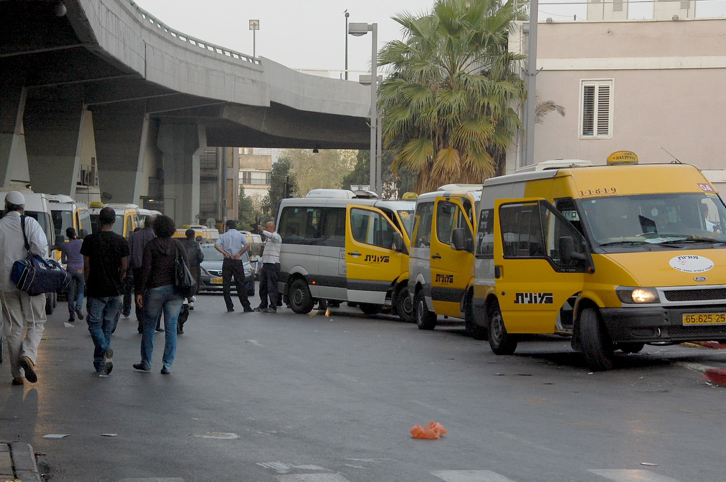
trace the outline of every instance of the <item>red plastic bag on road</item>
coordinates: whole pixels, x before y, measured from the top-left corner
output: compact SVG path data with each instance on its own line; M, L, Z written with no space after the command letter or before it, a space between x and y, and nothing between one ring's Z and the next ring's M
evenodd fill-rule
M413 438L424 439L439 439L441 435L446 434L447 430L440 424L436 422L431 422L424 427L417 425L412 428L410 432Z

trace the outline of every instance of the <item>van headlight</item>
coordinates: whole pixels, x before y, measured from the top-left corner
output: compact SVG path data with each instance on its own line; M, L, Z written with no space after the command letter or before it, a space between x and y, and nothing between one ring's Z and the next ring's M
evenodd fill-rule
M656 289L652 288L634 288L620 287L616 289L617 297L624 303L631 304L639 304L658 303L660 300Z

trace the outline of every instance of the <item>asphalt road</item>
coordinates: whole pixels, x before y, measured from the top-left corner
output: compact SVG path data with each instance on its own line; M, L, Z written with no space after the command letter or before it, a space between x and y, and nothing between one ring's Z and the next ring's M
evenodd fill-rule
M726 367L726 351L681 347L648 347L640 354L621 357L613 371L591 374L566 340L551 338L521 343L514 356L497 357L485 343L468 338L456 323L428 333L384 315L368 318L351 308L300 316L285 308L276 314L226 313L221 295L202 295L181 337L171 376L160 375L163 334L156 334L157 345L151 373L139 373L130 366L140 360L140 341L135 320L121 320L113 339L115 369L108 378L93 373L92 343L84 321L67 328L65 303L50 317L40 349L37 384L11 388L8 363L0 364L0 439L25 441L39 451L43 469L52 481L276 481L280 482L409 481L433 482L616 481L682 482L726 480L726 389L710 385L690 364ZM438 440L414 440L409 432L414 425L440 422L449 432ZM67 434L66 438L46 439L47 434Z

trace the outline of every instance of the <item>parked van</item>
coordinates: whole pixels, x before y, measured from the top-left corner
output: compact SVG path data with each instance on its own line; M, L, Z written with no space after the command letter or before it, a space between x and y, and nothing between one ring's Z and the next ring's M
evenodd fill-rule
M32 217L38 221L46 237L48 244L48 259L57 259L57 254L55 230L51 208L45 194L40 193L36 193L28 189L7 188L0 190L0 213L4 216L5 197L8 191L16 190L22 193L25 198L25 215ZM51 315L57 304L57 293L47 293L46 300L46 314Z
M92 228L89 208L86 204L78 202L66 195L50 194L45 196L49 202L55 230L56 237L62 236L65 237L66 228L73 227L77 233L78 237L82 239L86 235L92 233Z
M489 179L484 182L476 241L476 278L473 307L475 324L482 330L488 327L490 347L497 354L512 354L523 334L550 334L571 335L573 349L583 352L591 370L611 369L615 350L630 354L641 350L646 343L676 343L684 341L726 339L726 207L711 184L696 167L682 164L630 164L544 170ZM632 162L635 154L624 152L612 154L610 161L626 160Z
M202 237L200 244L213 244L219 239L219 231L215 228L208 228L207 226L186 224L176 230L172 238L182 239L186 238L186 231L192 228L195 232L195 238Z
M116 216L116 220L113 226L113 231L126 238L130 237L133 233L136 227L142 227L139 218L139 207L134 204L113 203L105 204L95 202L90 205L90 214L93 233L97 232L99 228L98 217L101 209L108 207L114 209Z
M463 319L469 334L479 339L487 335L473 323L472 307L474 276L474 234L476 226L476 215L481 194L481 185L445 185L437 191L420 195L416 202L415 222L411 247L409 289L412 299L416 323L420 329L429 330L435 328L438 315Z
M139 227L143 228L147 225L145 224L146 218L151 217L155 217L163 214L159 211L155 210L151 210L143 208L138 208Z
M311 197L298 199L285 199L281 201L276 225L282 238L281 255L280 292L295 313L309 313L316 302L337 301L355 302L365 314L377 314L386 306L403 319L410 319L412 315L407 289L408 273L408 227L411 223L414 203L409 201L381 201L370 199L360 199Z

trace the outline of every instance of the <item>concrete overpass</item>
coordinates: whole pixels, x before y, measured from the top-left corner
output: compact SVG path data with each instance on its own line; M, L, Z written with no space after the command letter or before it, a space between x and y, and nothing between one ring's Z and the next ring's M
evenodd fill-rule
M181 224L195 220L199 211L199 154L208 146L368 149L370 131L367 124L370 102L370 88L355 83L301 74L265 58L256 58L190 37L167 26L128 0L53 0L22 1L0 0L0 183L1 187L30 183L35 191L75 195L96 176L84 162L84 150L94 146L101 189L112 202L140 202L151 192L161 190L169 208L165 211Z

